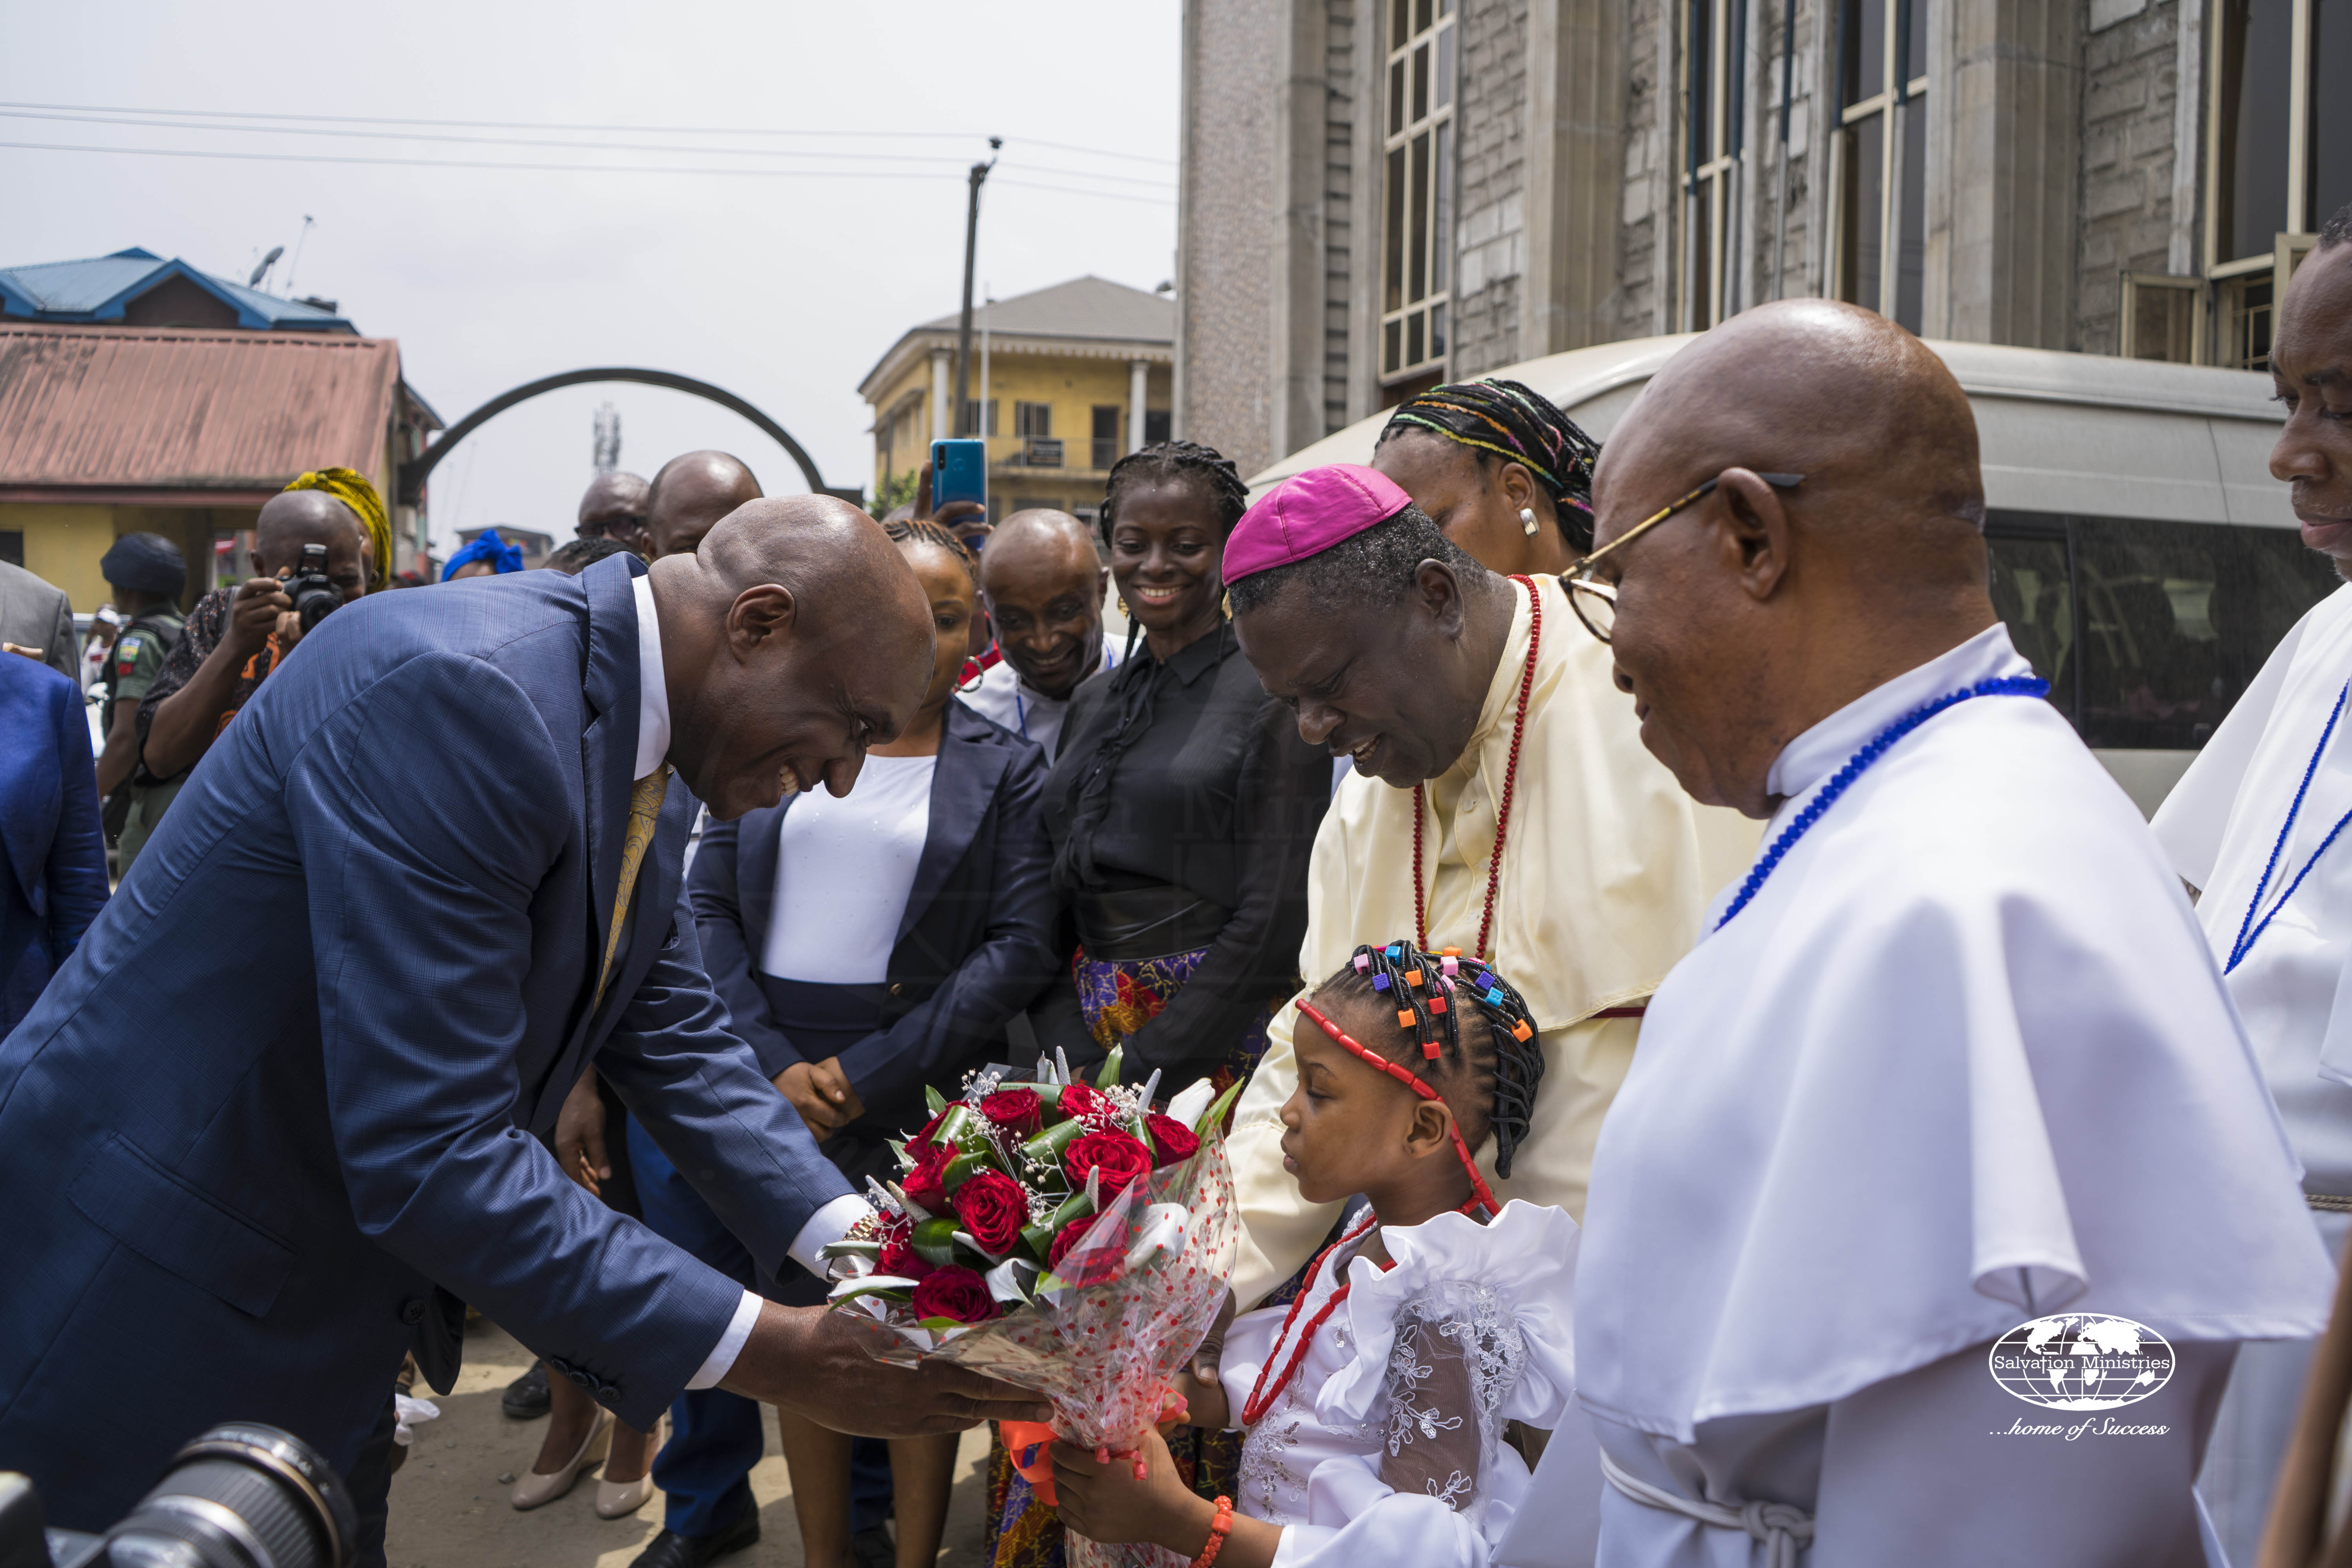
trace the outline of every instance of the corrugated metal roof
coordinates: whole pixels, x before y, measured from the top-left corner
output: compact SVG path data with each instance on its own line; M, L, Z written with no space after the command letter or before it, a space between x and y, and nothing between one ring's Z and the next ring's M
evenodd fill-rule
M307 469L346 465L383 483L386 437L400 370L396 342L345 336L0 324L0 490L20 487L87 488L151 487L179 490L275 489Z
M0 268L0 311L43 320L89 321L121 321L127 304L173 277L185 276L237 310L240 326L256 330L288 330L355 332L356 329L335 310L270 295L205 272L183 259L163 260L138 247L104 257Z

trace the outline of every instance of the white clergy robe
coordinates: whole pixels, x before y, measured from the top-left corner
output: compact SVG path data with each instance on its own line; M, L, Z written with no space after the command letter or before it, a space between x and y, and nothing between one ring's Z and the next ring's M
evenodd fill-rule
M1593 1139L1633 1051L1640 1021L1596 1014L1641 1005L1699 934L1707 899L1748 863L1757 827L1732 811L1696 806L1642 744L1633 705L1612 684L1611 654L1576 620L1555 578L1537 578L1542 625L1495 908L1491 961L1526 995L1542 1036L1546 1071L1509 1182L1494 1180L1491 1142L1479 1160L1499 1200L1558 1205L1580 1217ZM1413 937L1414 795L1350 771L1339 786L1313 847L1300 973L1312 988L1345 963L1357 945ZM1423 824L1430 946L1475 952L1533 618L1528 591L1513 582L1514 612L1507 641L1467 747L1451 768L1423 787L1430 809ZM1305 1263L1339 1215L1339 1205L1307 1205L1281 1165L1279 1110L1296 1086L1295 1001L1272 1020L1268 1048L1238 1103L1230 1149L1244 1227L1233 1285L1246 1309Z
M2186 898L2138 815L2051 706L2028 697L1986 696L1958 703L1890 747L1797 839L1746 909L1699 943L1653 998L1638 1053L1595 1151L1577 1310L1576 1373L1602 1456L1630 1480L1682 1500L1751 1510L1752 1528L1702 1523L1610 1484L1599 1489L1599 1562L1606 1566L2198 1563L2203 1559L2190 1482L2214 1398L2238 1341L2316 1333L2329 1306L2331 1274L2303 1211L2291 1154ZM2020 1401L1991 1380L1989 1342L2026 1321L2066 1310L2129 1317L2171 1342L2179 1366L2161 1393L2109 1415L2162 1431L2081 1437L2015 1435L2011 1424L2078 1419ZM1772 840L1874 735L1939 696L2030 670L1999 626L1861 697L1790 742L1771 768ZM1504 1563L1559 1563L1539 1519L1522 1522ZM1586 1468L1535 1489L1591 1512Z
M2352 803L2352 712L2328 722L2352 673L2352 585L2315 605L2282 641L2154 818L2155 832L2181 878L2201 890L2197 913L2214 954L2227 966L2268 866L2272 873L2252 921L2270 919L2225 980L2303 1169L2306 1193L2352 1201L2352 827L2318 853ZM2251 1562L2294 1422L2313 1347L2305 1341L2249 1347L2232 1374L2200 1487L2233 1561ZM2315 1211L2312 1218L2331 1255L2341 1256L2352 1214Z

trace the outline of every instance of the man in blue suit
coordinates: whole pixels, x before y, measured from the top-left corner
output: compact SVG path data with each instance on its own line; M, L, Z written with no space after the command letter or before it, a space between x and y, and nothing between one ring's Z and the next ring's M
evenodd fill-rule
M836 1237L865 1211L733 1034L702 970L692 921L675 919L692 792L722 821L818 784L846 795L870 743L894 736L917 708L931 661L929 611L912 574L871 520L838 500L798 497L749 504L714 528L697 554L475 581L359 601L328 617L212 746L118 894L0 1054L0 1467L30 1473L58 1525L100 1528L142 1493L178 1443L223 1418L266 1420L307 1437L350 1476L363 1515L362 1557L380 1562L392 1376L412 1345L436 1388L454 1377L463 1306L472 1302L641 1429L684 1388L718 1385L882 1436L942 1431L1044 1407L1013 1388L946 1367L900 1371L869 1360L845 1320L763 1301L568 1181L538 1141L591 1060L770 1275Z

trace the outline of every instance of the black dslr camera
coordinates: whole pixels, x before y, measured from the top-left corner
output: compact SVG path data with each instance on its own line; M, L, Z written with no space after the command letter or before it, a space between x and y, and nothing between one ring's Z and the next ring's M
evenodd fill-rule
M291 599L301 634L308 635L321 620L345 602L342 592L327 574L327 549L324 545L304 544L294 574L285 581L282 591Z
M212 1428L179 1451L156 1486L121 1521L101 1534L46 1529L43 1510L30 1482L21 1475L0 1471L0 1568L348 1568L355 1555L356 1510L341 1480L314 1448L281 1429L257 1424L234 1423Z

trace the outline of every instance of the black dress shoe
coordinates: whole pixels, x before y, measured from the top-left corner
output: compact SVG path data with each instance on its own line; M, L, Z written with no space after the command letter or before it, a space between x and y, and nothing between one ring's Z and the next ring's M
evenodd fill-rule
M630 1564L630 1568L698 1568L758 1542L761 1534L757 1506L747 1506L734 1525L716 1534L695 1537L683 1536L667 1529L662 1530Z
M868 1530L856 1532L852 1539L852 1559L858 1568L895 1568L897 1558L895 1542L887 1528L878 1525Z
M533 1420L547 1415L551 1409L551 1398L547 1380L548 1374L544 1363L535 1361L530 1369L508 1386L501 1399L501 1408L508 1417L520 1420Z

